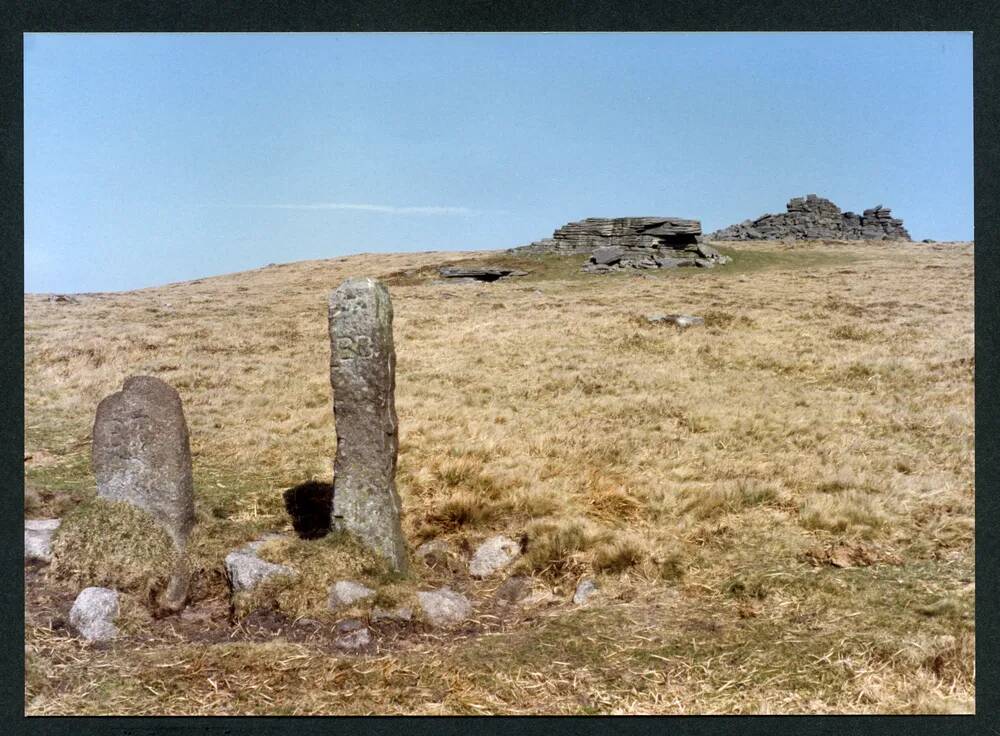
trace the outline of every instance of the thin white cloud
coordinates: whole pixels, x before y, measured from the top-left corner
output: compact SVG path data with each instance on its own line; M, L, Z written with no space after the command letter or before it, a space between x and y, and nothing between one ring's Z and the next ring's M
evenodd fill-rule
M452 206L399 206L376 204L327 202L325 203L291 203L228 205L233 207L265 209L308 210L338 210L372 212L387 214L446 215L474 215L483 214L487 211L464 207Z

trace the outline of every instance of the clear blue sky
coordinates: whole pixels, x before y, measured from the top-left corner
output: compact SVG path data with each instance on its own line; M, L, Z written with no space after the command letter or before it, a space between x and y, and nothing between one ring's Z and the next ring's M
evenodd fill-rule
M26 34L25 39L25 290L35 293L124 290L259 267L266 264L363 252L506 248L549 236L562 223L590 216L667 215L699 218L707 231L768 212L781 212L790 197L817 192L849 210L890 205L916 239L973 239L972 36L966 33L862 34L719 34Z

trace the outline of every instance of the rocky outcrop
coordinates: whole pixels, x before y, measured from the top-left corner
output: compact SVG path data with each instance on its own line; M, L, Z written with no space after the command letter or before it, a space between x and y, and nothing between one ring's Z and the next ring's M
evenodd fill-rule
M709 240L897 240L910 241L910 236L903 225L903 221L892 217L891 210L880 205L866 210L860 215L853 212L843 212L832 201L811 194L791 199L786 206L787 212L779 214L766 214L754 220L748 220L711 233L705 237Z
M700 221L673 217L626 217L622 218L591 218L567 224L556 230L553 237L511 250L520 253L552 253L569 255L591 253L591 258L583 270L596 273L633 268L666 268L688 265L714 265L727 262L728 258L709 248L702 242ZM700 259L706 264L695 264Z

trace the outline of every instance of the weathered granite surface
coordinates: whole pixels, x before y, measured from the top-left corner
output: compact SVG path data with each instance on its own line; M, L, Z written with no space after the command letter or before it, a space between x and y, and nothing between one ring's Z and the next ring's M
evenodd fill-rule
M787 205L785 214L766 214L753 220L748 220L711 233L705 237L709 240L817 240L821 239L840 240L911 240L910 236L903 225L903 221L892 217L891 210L880 205L866 210L860 215L853 212L842 212L839 207L829 200L810 194L805 197L792 198Z
M620 218L589 218L581 221L568 223L555 231L553 237L511 250L517 253L551 253L568 255L590 253L592 258L584 267L585 271L599 273L634 268L668 268L684 265L694 265L697 259L711 261L712 265L726 263L728 259L702 243L700 221L674 217L624 217Z
M168 533L177 554L174 567L166 587L158 596L158 604L167 611L180 611L185 604L189 582L189 573L186 563L186 544L195 522L193 480L189 436L180 396L175 389L160 379L150 376L132 376L125 380L122 390L106 397L98 404L92 434L92 461L99 497L109 500L126 502L147 513Z
M330 372L337 443L334 471L332 527L352 532L363 543L386 559L396 571L407 569L407 553L401 526L401 503L395 484L398 443L397 418L394 401L396 359L392 331L393 312L388 289L372 278L350 278L329 295L329 333L331 344Z

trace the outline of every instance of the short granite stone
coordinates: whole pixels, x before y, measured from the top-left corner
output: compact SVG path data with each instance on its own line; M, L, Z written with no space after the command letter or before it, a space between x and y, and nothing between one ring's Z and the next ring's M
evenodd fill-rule
M119 634L114 622L119 612L119 597L117 591L100 587L88 587L81 591L75 600L70 612L69 619L70 625L82 636L89 641L103 641L113 639Z
M573 603L577 605L583 605L598 591L598 587L595 581L590 578L585 578L579 582L573 597Z
M515 560L520 555L520 543L502 535L497 535L487 540L477 549L469 563L469 572L473 577L484 578L505 567Z
M472 615L472 606L465 596L452 590L448 586L437 590L418 592L417 596L419 605L431 625L445 627L458 625Z
M328 608L333 609L351 605L356 602L370 597L375 595L375 591L362 584L346 580L336 581L330 588L328 600Z
M92 457L98 496L113 501L125 501L150 514L169 534L177 550L182 551L195 520L192 470L188 431L180 398L176 390L160 379L149 376L133 376L125 380L122 391L106 396L98 405L93 430Z
M27 561L39 561L47 563L52 561L51 543L55 532L61 524L60 519L40 519L36 520L25 520L24 525L24 556Z

